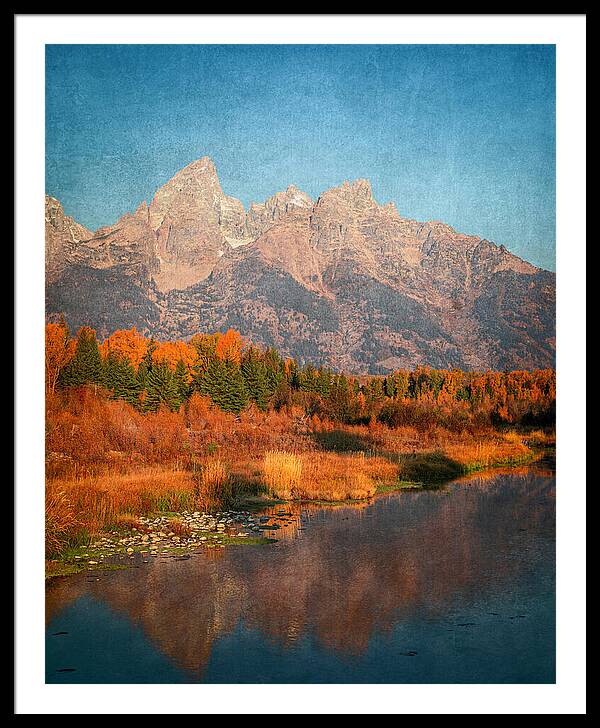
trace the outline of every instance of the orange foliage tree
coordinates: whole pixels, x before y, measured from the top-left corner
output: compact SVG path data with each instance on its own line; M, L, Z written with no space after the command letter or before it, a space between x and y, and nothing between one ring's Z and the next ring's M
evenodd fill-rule
M171 371L175 371L179 361L183 361L188 373L188 377L191 376L192 369L196 361L197 355L195 347L182 341L169 341L158 343L152 353L152 359L154 363L161 363L166 365Z
M54 393L61 370L71 361L74 356L76 347L75 341L70 339L68 330L65 323L50 323L46 324L45 335L45 373L46 391Z
M233 329L228 329L218 340L216 344L216 356L223 361L228 361L239 366L241 359L241 354L244 342L239 332Z
M105 360L110 353L126 358L136 371L146 353L148 344L146 339L134 327L129 330L117 330L101 343L100 348L100 353Z

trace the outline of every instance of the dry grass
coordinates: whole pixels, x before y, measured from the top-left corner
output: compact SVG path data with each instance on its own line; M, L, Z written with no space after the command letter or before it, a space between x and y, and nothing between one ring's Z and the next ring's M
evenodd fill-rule
M293 453L278 451L270 451L265 454L263 466L265 483L270 493L280 498L287 499L297 497L302 481L302 461L299 455Z
M79 542L98 532L116 525L126 525L138 520L136 516L158 511L179 511L192 508L195 504L196 488L191 474L183 470L172 470L156 467L125 474L106 475L75 480L57 479L48 482L46 486L46 542L48 555L57 553L67 545Z
M443 448L443 453L451 460L459 464L465 472L499 465L523 462L532 457L532 452L520 439L516 440L509 438L508 440L486 441L467 444L451 444Z
M518 431L499 433L484 416L466 417L463 402L445 413L430 403L398 403L398 425L392 428L372 418L369 424L343 425L323 415L309 417L295 404L276 411L261 412L251 407L238 419L215 408L209 400L195 393L178 414L162 410L142 415L124 402L110 400L98 389L84 388L48 394L46 428L46 550L55 555L70 544L80 543L101 530L117 525L142 529L136 517L155 511L214 510L268 491L279 498L330 501L369 498L380 484L391 484L399 480L443 480L484 467L523 462L533 455L530 447L552 447L555 433L540 429L523 434Z
M136 529L140 531L145 531L146 529L140 522L138 517L129 513L122 513L116 515L114 519L114 523L117 527L122 528L126 530Z
M206 510L212 510L221 503L229 500L231 492L228 468L225 462L217 458L211 458L200 464L200 473L198 477L198 486L196 494L197 498L196 507Z
M162 409L155 413L141 414L125 402L108 400L102 392L87 388L62 392L46 398L46 470L48 478L75 477L129 469L137 465L176 463L183 465L189 463L189 447L188 436L182 415Z
M184 523L181 519L177 518L169 518L168 521L168 527L172 533L179 537L189 537L191 534L191 530L188 525Z
M548 432L541 430L536 430L530 432L523 438L527 445L534 447L552 447L556 445L556 434L554 431Z
M398 476L398 466L382 458L376 457L365 457L364 453L352 454L339 454L327 452L314 452L300 454L274 451L266 454L263 462L264 480L271 494L283 499L318 500L332 501L365 499L375 495L378 483L394 481Z
M75 507L64 488L54 487L46 490L45 505L45 549L48 556L59 553L75 534L80 532L83 525L78 515Z

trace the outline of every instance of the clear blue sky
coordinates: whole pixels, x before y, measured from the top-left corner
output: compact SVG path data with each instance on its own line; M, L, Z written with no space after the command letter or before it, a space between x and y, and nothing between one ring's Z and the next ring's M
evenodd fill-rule
M346 179L370 178L377 202L394 201L401 215L419 220L442 220L460 231L484 237L547 269L555 269L555 46L530 45L324 46L207 46L65 45L46 47L46 191L63 202L66 212L91 229L115 222L125 211L133 209L187 163L206 155L214 159L224 191L245 203L260 201L292 183L314 196Z

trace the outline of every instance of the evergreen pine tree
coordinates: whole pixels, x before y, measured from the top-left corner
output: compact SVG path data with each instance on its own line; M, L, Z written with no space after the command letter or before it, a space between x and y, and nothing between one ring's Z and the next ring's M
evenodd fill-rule
M123 400L134 406L139 406L142 387L137 379L132 365L126 358L116 356L114 361L110 366L111 385L105 384L113 393L113 398ZM111 358L110 354L107 360Z
M393 376L386 376L384 379L384 392L386 397L393 398L395 395L395 382Z
M376 402L382 400L384 397L384 386L383 382L380 378L376 377L369 381L369 390L368 397L371 402Z
M269 348L262 357L266 372L267 398L271 398L279 386L280 382L284 379L285 373L285 365L284 361L279 354L276 349Z
M300 372L297 364L295 360L290 360L289 363L287 373L287 379L289 384L292 389L299 390L301 382Z
M116 377L116 370L118 366L118 357L110 350L108 354L102 363L102 370L101 383L104 388L110 391L114 390Z
M144 410L149 411L155 411L163 404L173 411L178 410L182 402L176 384L175 377L166 364L162 363L158 364L154 363L146 376L145 396L143 406Z
M251 347L243 355L241 366L241 372L250 398L257 406L261 410L266 411L270 393L268 384L267 369L258 351Z
M183 360L180 359L177 363L174 374L174 379L180 402L183 402L189 398L191 391L191 387L188 381L188 371Z
M225 411L238 414L248 405L248 393L245 382L237 365L232 362L214 358L200 384L200 392L209 396L216 405Z
M317 376L315 368L311 364L307 364L300 372L299 381L299 386L300 390L305 391L315 391L315 384Z
M319 394L324 398L328 396L331 389L332 375L332 371L324 367L320 367L317 373L315 385L315 390Z
M146 386L146 381L149 374L153 367L153 353L157 346L156 342L152 337L147 346L146 352L138 367L136 378L143 390Z
M89 383L102 384L103 368L95 331L88 327L83 327L78 334L75 355L69 364L61 372L60 380L62 385L76 387Z
M351 414L351 399L350 390L347 377L342 374L334 378L329 395L327 400L328 408L332 417L342 422L347 422Z

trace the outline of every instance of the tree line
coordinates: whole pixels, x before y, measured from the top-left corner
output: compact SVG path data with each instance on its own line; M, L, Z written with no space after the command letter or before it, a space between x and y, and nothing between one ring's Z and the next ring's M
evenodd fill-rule
M262 349L244 341L239 332L230 329L224 333L197 334L188 341L161 342L142 336L136 329L116 331L100 343L93 328L82 327L74 338L62 320L46 324L46 390L51 393L61 388L95 385L106 391L110 397L124 400L141 411L156 411L162 406L176 412L195 392L210 398L222 411L238 414L252 405L262 411L296 405L302 407L307 415L352 424L364 424L376 419L393 427L402 424L408 408L417 404L423 409L444 407L460 411L483 411L494 421L549 424L554 420L555 370L469 372L456 369L442 370L420 367L413 370L398 370L385 376L349 376L326 367L300 366L294 359L282 357L274 348Z

